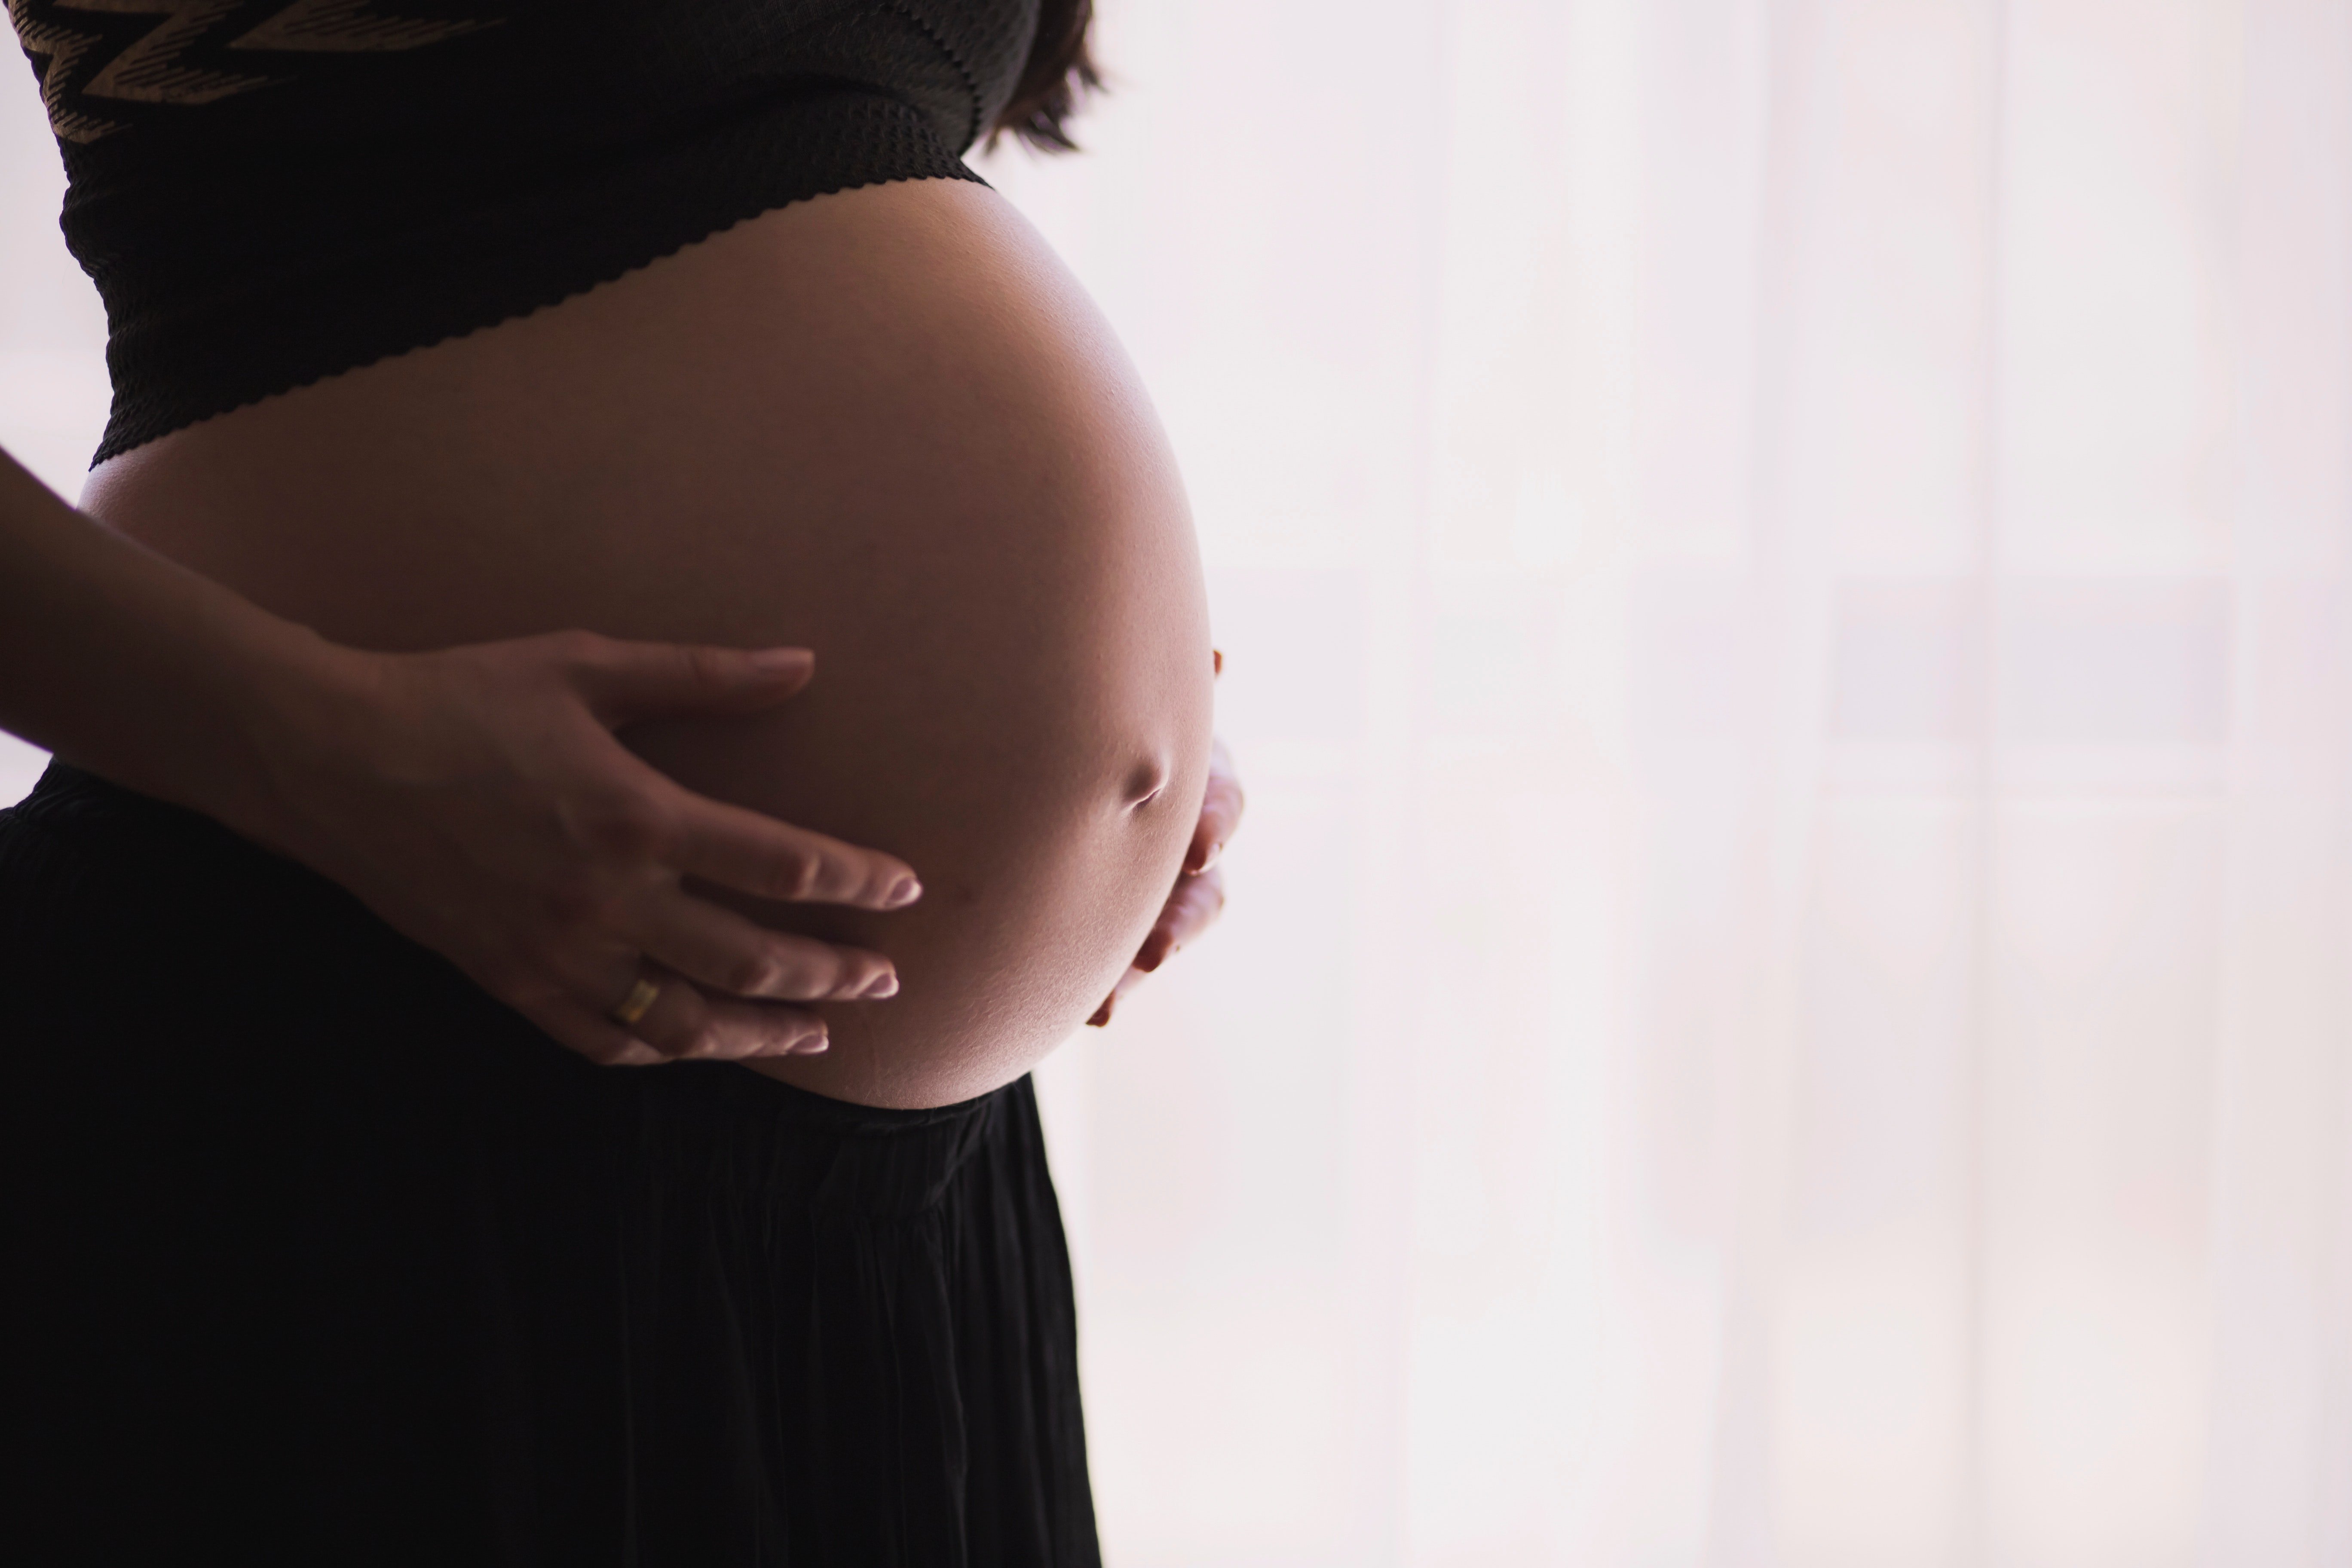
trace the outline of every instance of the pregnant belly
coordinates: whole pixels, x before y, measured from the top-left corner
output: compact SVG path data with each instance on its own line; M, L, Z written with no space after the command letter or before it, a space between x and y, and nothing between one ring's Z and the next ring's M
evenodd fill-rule
M768 214L560 306L234 412L118 458L93 475L83 506L117 529L339 640L383 649L442 646L578 626L625 637L814 647L819 662L811 689L764 719L642 727L628 742L691 787L904 857L925 879L924 901L889 916L768 905L760 919L888 952L902 976L897 999L827 1007L834 1049L759 1069L836 1097L889 1107L946 1104L1009 1082L1070 1033L1108 991L1171 885L1204 784L1212 658L1192 527L1166 443L1127 362L1091 305L1029 227L990 191L961 182L919 182L856 190Z

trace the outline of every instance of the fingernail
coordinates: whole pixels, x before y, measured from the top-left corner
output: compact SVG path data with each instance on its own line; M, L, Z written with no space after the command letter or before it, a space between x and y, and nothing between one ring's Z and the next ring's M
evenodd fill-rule
M829 1038L825 1033L821 1032L796 1041L789 1055L812 1056L824 1053L829 1049Z
M1107 1000L1087 1021L1087 1026L1099 1027L1105 1026L1110 1018L1112 1008L1112 1001Z
M853 999L863 1000L882 999L896 995L899 988L898 980L895 973L885 973L868 983Z
M1200 864L1192 870L1193 875L1203 874L1216 863L1222 852L1223 847L1222 842L1212 844L1206 853L1202 857Z
M883 907L887 909L898 909L912 903L921 897L922 889L919 882L911 877L902 879L892 887L886 897Z
M1134 967L1145 973L1156 973L1174 950L1172 943L1148 942L1134 962Z

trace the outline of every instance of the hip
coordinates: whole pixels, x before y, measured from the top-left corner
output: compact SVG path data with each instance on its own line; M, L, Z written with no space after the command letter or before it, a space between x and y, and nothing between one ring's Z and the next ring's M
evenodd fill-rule
M18 1554L43 1563L236 1558L254 1562L1093 1561L1066 1251L1027 1083L931 1111L878 1111L813 1096L718 1064L601 1070L552 1046L322 881L189 815L61 769L0 826L0 977L10 998L4 1217L17 1276L1 1360L20 1464L7 1483Z

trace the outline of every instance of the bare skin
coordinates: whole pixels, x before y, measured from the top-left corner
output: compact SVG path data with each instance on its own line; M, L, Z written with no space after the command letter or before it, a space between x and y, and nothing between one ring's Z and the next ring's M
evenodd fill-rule
M575 632L410 654L369 653L332 643L152 552L104 532L0 454L0 725L122 784L205 814L337 880L397 929L436 950L565 1046L603 1065L648 1065L682 1058L736 1059L825 1049L824 1020L793 1002L839 994L876 995L894 981L887 959L769 932L688 890L690 876L757 895L902 908L914 883L905 863L689 793L621 746L612 727L654 715L751 713L787 700L810 680L809 651L622 643ZM611 954L664 964L710 987L680 982L629 1028L612 1020ZM137 984L142 954L117 954L126 984Z
M951 1103L1013 1079L1213 912L1213 881L1195 877L1230 830L1239 795L1207 812L1212 652L1190 523L1171 458L1130 367L1081 292L1017 215L982 186L924 181L845 193L773 212L555 308L252 405L131 452L93 474L83 509L125 536L338 645L379 651L451 647L584 626L616 638L814 649L821 674L793 700L752 716L639 722L625 733L631 748L688 789L894 858L921 874L922 901L896 912L810 907L728 892L691 871L684 889L821 942L842 973L898 979L895 999L818 1004L833 1050L762 1059L760 1069L837 1097L894 1107ZM636 961L623 943L595 952L610 1002L627 993Z

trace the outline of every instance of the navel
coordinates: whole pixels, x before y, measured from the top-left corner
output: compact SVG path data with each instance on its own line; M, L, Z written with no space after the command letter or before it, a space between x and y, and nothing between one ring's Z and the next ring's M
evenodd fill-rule
M1169 782L1171 771L1163 759L1154 757L1139 760L1129 770L1122 792L1122 798L1128 810L1133 812L1148 805L1163 793Z

